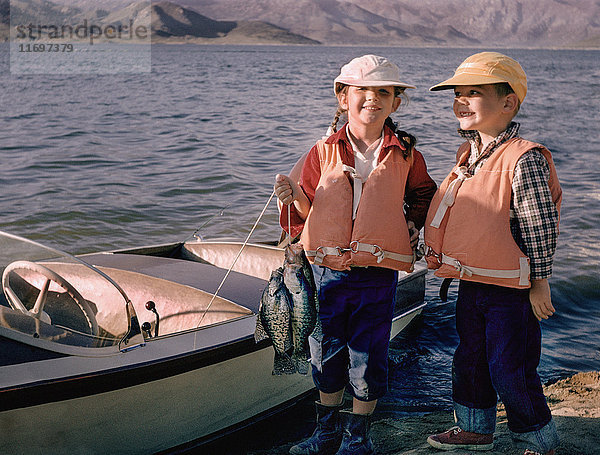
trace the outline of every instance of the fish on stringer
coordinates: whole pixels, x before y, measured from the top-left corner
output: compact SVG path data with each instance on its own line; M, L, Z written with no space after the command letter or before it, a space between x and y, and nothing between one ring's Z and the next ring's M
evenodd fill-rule
M318 328L320 333L317 301L313 274L301 244L297 243L286 247L283 271L284 283L291 297L292 304L291 319L291 328L293 336L293 348L292 359L295 365L297 372L304 375L308 374L310 355L308 337Z
M285 248L285 258L283 266L273 271L269 282L262 295L255 335L256 342L269 337L272 341L275 352L273 374L290 374L297 372L304 375L308 374L310 361L310 353L308 337L312 335L319 343L322 338L317 293L312 269L300 244L293 244Z
M266 338L270 338L275 352L273 370L273 375L290 374L296 373L296 366L291 357L293 350L293 337L291 327L291 314L292 308L291 297L284 284L282 267L272 271L269 281L262 294L254 338L258 342Z

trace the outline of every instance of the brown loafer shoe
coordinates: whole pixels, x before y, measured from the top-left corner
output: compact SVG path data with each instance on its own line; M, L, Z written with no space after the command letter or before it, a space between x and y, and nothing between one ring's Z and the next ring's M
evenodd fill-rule
M454 427L446 431L446 432L434 435L428 437L427 441L432 447L443 450L450 450L459 449L479 451L485 451L493 449L493 434L481 434L464 431L458 427Z

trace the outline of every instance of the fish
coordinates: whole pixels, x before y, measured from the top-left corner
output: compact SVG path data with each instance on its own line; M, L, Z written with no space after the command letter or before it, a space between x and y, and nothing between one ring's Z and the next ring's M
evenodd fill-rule
M311 267L307 259L301 244L297 243L286 247L283 269L283 279L292 301L291 322L291 329L293 336L293 351L291 356L297 372L303 375L308 374L309 367L310 353L308 337L320 327L318 315L318 301L314 278Z
M291 329L291 320L292 302L291 297L284 283L282 266L272 272L268 283L262 293L254 337L256 342L269 338L275 351L272 375L292 374L296 373L296 366L292 359L293 347L293 337Z

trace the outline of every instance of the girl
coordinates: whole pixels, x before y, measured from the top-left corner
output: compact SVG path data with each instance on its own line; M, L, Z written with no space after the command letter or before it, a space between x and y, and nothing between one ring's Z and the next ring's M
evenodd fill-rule
M436 186L428 174L423 157L414 147L415 137L397 130L389 115L399 108L405 88L416 88L399 80L399 67L382 57L366 54L345 65L333 84L339 104L329 138L318 142L309 152L303 164L299 183L284 175L276 175L275 192L282 204L281 224L294 237L301 233L301 242L313 268L320 303L319 314L322 326L322 339L310 338L312 374L321 399L317 403L317 428L311 437L290 449L290 454L372 454L374 450L369 434L370 418L378 399L387 392L387 361L390 331L399 270L411 272L415 258L414 249ZM352 412L340 412L344 391L348 385L353 398ZM335 132L340 113L347 113L348 121L339 131ZM288 226L288 208L291 221Z

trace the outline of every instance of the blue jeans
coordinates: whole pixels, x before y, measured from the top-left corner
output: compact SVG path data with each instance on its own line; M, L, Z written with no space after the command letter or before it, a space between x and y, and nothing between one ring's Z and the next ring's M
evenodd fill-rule
M454 407L458 425L462 430L484 434L493 433L495 429L497 396L503 401L506 410L509 430L516 441L521 442L528 448L544 453L558 446L559 440L542 388L541 382L537 372L541 351L541 331L539 323L532 311L529 299L529 289L516 289L465 281L460 281L456 308L456 324L460 342L454 356L452 376Z
M363 401L377 400L387 392L389 339L394 306L398 274L394 270L375 267L357 267L347 271L336 271L325 267L312 265L319 294L319 315L323 331L322 341L309 337L313 379L318 390L327 393L335 393L350 385L349 391L356 398Z

